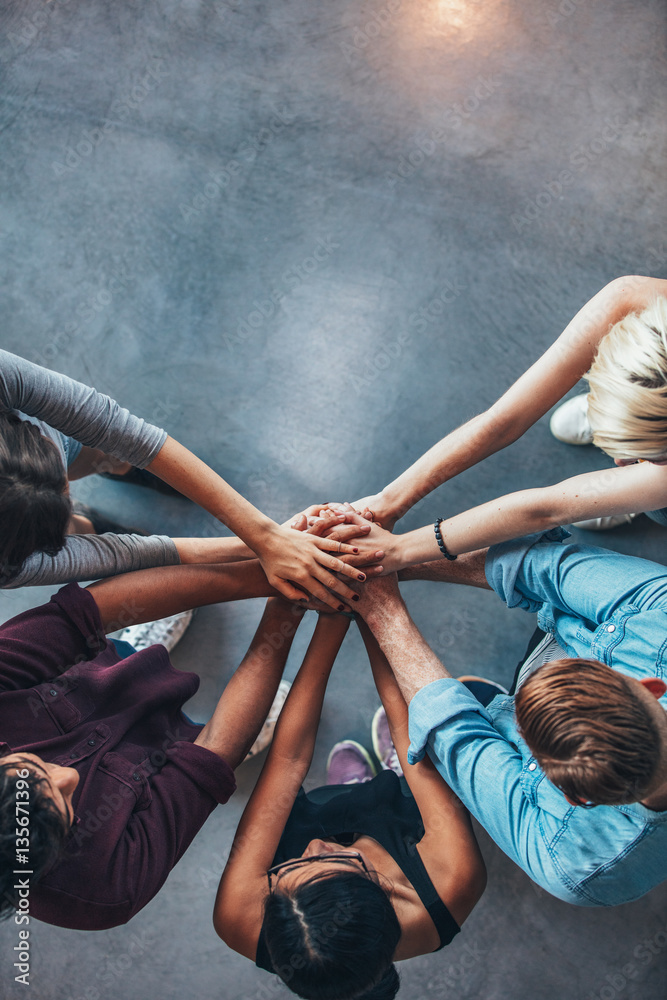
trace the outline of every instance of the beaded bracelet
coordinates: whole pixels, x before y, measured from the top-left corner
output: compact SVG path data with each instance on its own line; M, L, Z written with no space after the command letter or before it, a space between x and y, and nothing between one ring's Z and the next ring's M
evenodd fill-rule
M434 522L434 530L436 539L439 547L444 557L452 562L457 559L457 555L452 555L448 550L441 534L440 525L444 518L440 517Z

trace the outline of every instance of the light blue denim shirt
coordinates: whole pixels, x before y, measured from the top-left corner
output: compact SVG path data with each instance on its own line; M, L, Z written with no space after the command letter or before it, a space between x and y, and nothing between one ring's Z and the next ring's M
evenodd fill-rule
M497 696L485 710L458 680L443 678L422 688L410 703L410 763L421 759L426 749L443 777L500 847L538 884L560 899L583 906L616 905L636 899L667 878L667 811L655 812L637 803L586 809L570 806L560 791L547 779L517 731L513 697ZM540 627L556 636L561 646L572 656L595 658L632 677L664 677L667 646L667 568L655 563L590 546L557 544L543 540L567 535L550 533L546 536L533 535L491 548L485 565L488 582L509 606L537 612ZM667 695L660 702L667 708Z

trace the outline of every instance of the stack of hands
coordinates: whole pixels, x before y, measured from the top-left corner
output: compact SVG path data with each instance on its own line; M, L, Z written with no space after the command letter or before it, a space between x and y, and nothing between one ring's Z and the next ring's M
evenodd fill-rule
M362 611L362 598L366 588L359 586L374 578L391 575L392 579L390 587L370 588L374 591L393 589L397 566L393 557L393 535L377 520L377 512L368 507L367 498L354 504L334 502L313 505L296 515L284 526L312 537L336 543L337 549L327 549L331 556L330 574L317 577L322 585L320 589L309 584L309 598L298 597L305 607L324 612ZM351 579L358 585L353 588L348 585ZM391 527L396 519L390 519Z

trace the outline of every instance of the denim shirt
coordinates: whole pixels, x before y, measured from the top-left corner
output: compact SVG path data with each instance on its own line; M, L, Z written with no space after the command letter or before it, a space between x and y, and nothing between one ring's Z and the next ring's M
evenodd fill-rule
M667 878L667 811L655 812L637 803L588 809L570 806L561 792L547 779L518 732L512 696L498 696L484 709L456 679L441 679L422 688L410 703L410 763L419 760L427 749L440 773L504 852L538 884L560 899L583 906L614 906L638 898ZM566 534L535 535L496 546L489 550L486 566L487 581L509 606L537 612L540 626L554 635L569 655L596 659L636 679L664 675L667 640L667 569L659 564L590 546L556 544L549 540ZM667 708L667 695L660 702Z

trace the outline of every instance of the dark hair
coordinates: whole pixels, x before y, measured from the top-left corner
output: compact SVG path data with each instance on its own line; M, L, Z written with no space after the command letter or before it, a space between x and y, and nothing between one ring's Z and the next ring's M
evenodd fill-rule
M50 795L43 792L46 782L43 775L35 771L32 760L24 768L30 772L27 778L17 779L15 771L23 766L17 761L0 761L0 919L6 918L15 910L19 903L18 891L14 885L22 876L13 875L13 871L21 867L17 860L17 817L27 815L17 810L17 803L28 807L29 825L19 828L26 830L29 838L28 864L25 868L33 871L29 878L31 883L38 881L60 856L71 826L58 809ZM17 784L19 780L27 786L28 798L17 796ZM25 785L21 784L21 791L25 791Z
M55 445L41 434L37 426L11 413L0 413L0 585L4 585L17 575L24 561L34 552L39 551L53 556L63 547L71 511L71 501L66 493L67 477L62 460Z
M516 693L515 702L517 722L527 744L548 778L570 798L576 801L600 804L621 804L641 800L654 780L660 760L660 737L654 720L626 677L598 661L585 659L562 659L542 666L529 677Z
M375 881L353 871L334 875L319 875L301 884L291 893L278 889L266 897L263 930L268 951L275 971L291 990L307 1000L392 1000L398 991L399 979L392 958L400 938L401 928L387 892Z

